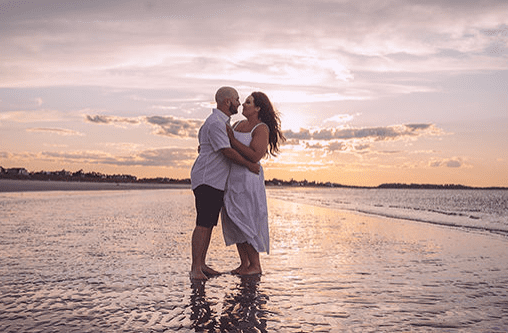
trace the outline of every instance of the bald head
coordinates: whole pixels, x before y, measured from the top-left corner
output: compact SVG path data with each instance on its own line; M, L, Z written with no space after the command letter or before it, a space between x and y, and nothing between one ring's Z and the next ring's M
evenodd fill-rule
M222 104L226 102L226 99L234 99L238 97L238 93L234 88L226 86L225 86L218 89L215 96L215 100L218 104Z
M239 99L239 95L237 91L231 87L225 86L218 89L216 93L215 98L217 104L217 108L223 111L229 116L237 113L238 111L237 109L240 104Z

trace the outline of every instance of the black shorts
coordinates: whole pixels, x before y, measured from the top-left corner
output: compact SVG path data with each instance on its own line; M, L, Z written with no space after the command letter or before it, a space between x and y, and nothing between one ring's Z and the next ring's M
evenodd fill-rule
M223 206L224 191L219 190L207 185L200 185L193 190L195 198L195 203L197 214L196 225L208 228L211 228L217 225L220 211Z

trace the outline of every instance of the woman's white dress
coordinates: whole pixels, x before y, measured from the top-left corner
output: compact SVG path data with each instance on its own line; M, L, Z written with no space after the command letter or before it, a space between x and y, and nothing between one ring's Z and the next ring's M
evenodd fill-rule
M259 252L265 252L269 253L269 234L267 204L263 170L261 167L259 175L253 173L246 167L232 163L226 186L224 198L224 203L225 209L222 209L222 226L224 239L227 246L234 244L246 242L250 244ZM251 132L246 133L234 131L235 138L248 147L252 139L252 133L257 126L266 124L260 123L253 128Z

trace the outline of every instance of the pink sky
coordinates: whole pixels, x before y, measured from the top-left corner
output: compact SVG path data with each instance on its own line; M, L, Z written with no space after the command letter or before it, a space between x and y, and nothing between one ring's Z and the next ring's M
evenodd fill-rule
M504 1L465 2L461 1L234 1L212 0L208 1L0 1L0 165L4 167L25 167L32 171L46 170L95 171L111 174L125 173L143 177L187 178L197 153L197 129L211 111L215 90L222 85L236 86L243 100L253 91L265 91L282 115L282 125L288 139L281 156L263 161L266 178L330 181L350 185L377 185L383 183L448 183L476 186L508 186L508 3Z

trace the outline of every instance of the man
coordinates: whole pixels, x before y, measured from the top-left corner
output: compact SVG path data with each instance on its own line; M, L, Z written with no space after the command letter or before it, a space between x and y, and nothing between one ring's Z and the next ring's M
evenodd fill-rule
M221 87L216 93L215 98L217 105L200 129L198 134L199 144L199 154L191 170L191 183L194 194L197 214L196 225L192 235L192 262L190 275L191 279L202 280L207 280L207 275L218 275L219 273L206 265L206 256L211 237L213 227L217 225L219 213L223 205L223 196L231 162L246 166L254 173L259 173L260 169L259 164L250 162L231 147L226 128L229 124L231 115L236 114L240 104L238 92L234 88L228 87Z

